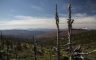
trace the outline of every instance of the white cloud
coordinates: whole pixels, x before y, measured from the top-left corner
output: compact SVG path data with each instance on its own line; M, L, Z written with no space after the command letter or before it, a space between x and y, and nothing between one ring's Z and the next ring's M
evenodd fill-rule
M2 21L1 19L0 24L0 29L22 29L35 28L56 28L55 22L55 18L42 18L38 17L24 16L15 16L15 19L11 20L7 21L9 20L7 20ZM95 21L96 17L95 19L96 16L82 16L79 14L77 19L76 17L73 25L74 28L81 28L86 27L90 29L96 29L96 19ZM67 18L63 17L61 17L60 20L60 28L67 28Z
M90 29L96 29L96 16L88 16L85 14L76 14L76 16L79 16L75 18L75 21L73 26L77 28L82 28L86 27Z
M96 16L87 16L87 14L83 13L85 14L83 14L77 13L79 14L75 14L73 17L74 21L73 26L73 28L82 28L86 27L90 29L96 29ZM68 26L67 21L68 18L63 18L59 19L61 20L60 24L61 22L61 28L67 28L67 24Z
M18 28L18 29L26 29L26 28L54 28L54 25L56 25L54 24L54 20L53 19L47 19L47 18L35 18L30 16L15 16L15 19L14 20L10 20L10 21L0 21L1 23L0 23L0 27L1 29L12 29L13 28L13 29L17 29ZM9 28L6 28L6 27L9 27ZM5 28L4 27L5 27Z

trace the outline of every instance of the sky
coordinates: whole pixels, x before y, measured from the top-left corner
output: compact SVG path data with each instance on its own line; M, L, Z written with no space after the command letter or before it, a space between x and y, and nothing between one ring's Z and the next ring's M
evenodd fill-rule
M55 7L57 3L58 6L58 12L60 20L60 28L64 29L67 28L68 11L68 0L0 0L0 29L32 29L45 28L52 29L56 28L55 21ZM72 6L72 17L75 21L74 20L73 28L81 28L96 29L96 0L71 0Z

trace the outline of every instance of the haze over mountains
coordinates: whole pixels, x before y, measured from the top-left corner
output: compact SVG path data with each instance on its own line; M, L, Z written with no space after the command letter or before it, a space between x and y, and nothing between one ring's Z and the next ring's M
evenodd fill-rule
M38 36L39 35L43 35L44 34L52 31L56 29L38 29L40 30L35 29L23 30L19 30L13 29L15 30L0 30L1 33L2 31L2 35L14 37L21 38L32 38L33 35Z
M2 31L2 35L7 36L19 38L30 38L28 39L32 38L33 35L40 37L41 38L42 37L46 38L44 37L51 37L56 35L56 29L35 29L23 30L19 30L13 29L15 30L0 30L1 33ZM87 31L88 30L80 29L74 29L73 32L73 34L75 34ZM67 30L61 29L61 33L59 34L63 35L66 35L67 34ZM1 35L1 34L0 33L0 35Z

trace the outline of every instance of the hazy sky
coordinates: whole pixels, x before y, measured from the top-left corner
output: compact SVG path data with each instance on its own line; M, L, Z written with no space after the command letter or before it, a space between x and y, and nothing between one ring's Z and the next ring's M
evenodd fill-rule
M67 28L67 24L68 10L67 12L68 8L68 0L0 0L0 29L23 29L38 28L55 28L55 6L57 2L58 6L58 10L60 18L60 27L63 28ZM96 27L96 0L72 0L72 12L73 16L72 14L74 21L75 19L73 26L75 28L82 28L86 27L90 29L95 29Z

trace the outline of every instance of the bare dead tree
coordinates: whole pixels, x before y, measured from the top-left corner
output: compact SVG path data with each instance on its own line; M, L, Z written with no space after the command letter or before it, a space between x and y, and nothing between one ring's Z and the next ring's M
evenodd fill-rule
M57 60L60 60L60 52L59 39L59 30L60 32L59 25L59 18L57 10L57 3L56 5L56 16L55 16L57 29Z
M68 24L68 42L69 46L68 44L70 58L68 59L71 60L72 60L72 57L71 57L73 50L72 52L71 40L72 27L72 23L75 21L72 19L71 12L72 14L71 7L72 9L71 4L71 0L69 2L69 8L68 9L69 13L69 17L67 22Z
M33 40L34 44L33 42L34 46L34 60L37 60L37 49L36 45L37 45L35 37L33 35Z
M74 60L73 58L75 57L75 58L77 58L77 59L75 59L75 60L81 59L81 60L84 60L84 57L82 55L87 55L87 54L90 54L94 52L96 52L96 50L93 50L94 51L88 52L88 53L84 53L82 52L81 46L79 48L76 48L74 49L72 48L72 41L71 40L73 40L71 39L72 37L71 36L72 35L72 24L73 24L74 20L72 19L72 15L71 15L72 14L71 8L73 7L71 6L71 0L69 0L69 7L68 7L68 11L69 11L69 17L67 22L68 23L68 48L69 48L69 55L70 55L69 60L72 60L72 59ZM76 55L80 57L76 57ZM74 57L71 56L74 56ZM78 53L76 54L76 53ZM81 50L81 51L80 51Z
M1 37L0 41L1 39L1 47L0 45L2 51L4 47L4 44L2 32L1 33L0 39Z

